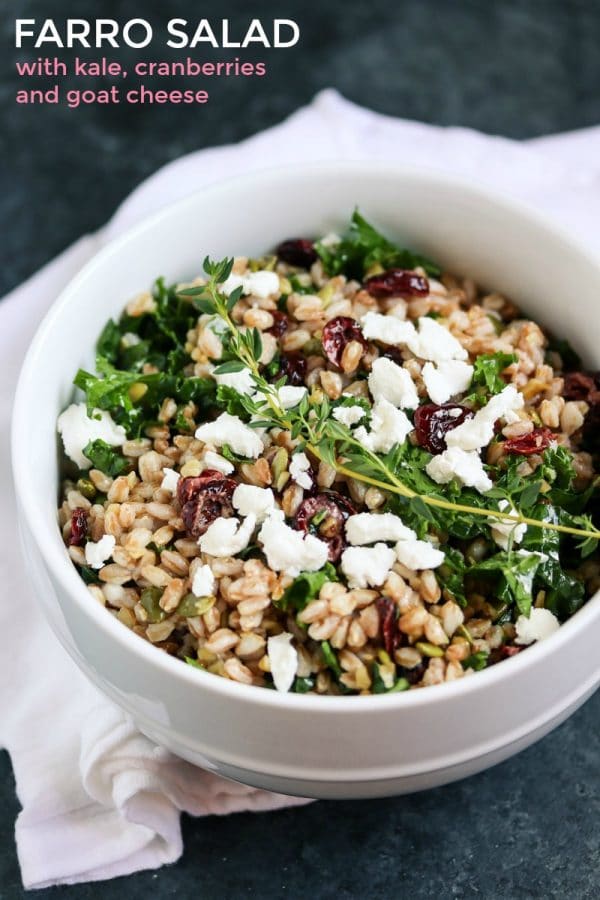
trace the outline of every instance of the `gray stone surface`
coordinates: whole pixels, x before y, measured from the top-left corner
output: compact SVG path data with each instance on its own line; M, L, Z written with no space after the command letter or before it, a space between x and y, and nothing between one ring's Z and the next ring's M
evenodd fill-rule
M17 8L10 0L0 0L0 23L3 51L0 55L0 223L0 296L85 231L99 227L134 185L164 163L198 147L237 140L280 120L321 88L332 84L353 100L387 113L443 124L460 124L515 137L528 137L600 122L600 5L594 0L504 0L421 0L315 3L267 0L251 7L266 19L276 15L298 18L304 34L299 49L269 53L270 76L262 80L214 83L211 103L203 109L147 108L134 115L125 107L80 109L16 108L12 27ZM41 892L36 896L109 897L247 897L390 898L593 898L600 895L599 700L598 695L558 731L518 757L468 781L412 797L368 802L321 803L288 812L184 822L185 854L177 866L104 884ZM103 0L101 14L122 19L142 15L158 23L172 16L247 18L249 5L239 0L198 4L162 0ZM18 809L8 756L0 754L0 899L22 897L12 829ZM100 10L96 1L26 0L17 7L20 16L96 16Z

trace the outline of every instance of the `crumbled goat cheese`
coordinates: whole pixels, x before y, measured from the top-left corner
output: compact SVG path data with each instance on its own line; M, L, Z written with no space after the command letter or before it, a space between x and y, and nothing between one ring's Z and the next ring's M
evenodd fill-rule
M223 293L227 295L241 286L243 295L252 295L264 299L279 293L279 278L277 274L273 272L265 270L260 270L255 272L248 272L243 275L239 275L232 273L221 286Z
M386 580L396 560L396 555L394 551L383 543L379 543L372 547L349 547L342 553L340 565L351 589L381 586Z
M449 330L432 318L424 316L419 318L418 345L414 347L409 345L410 349L420 358L438 363L449 360L468 360L468 353L459 341L451 334Z
M289 467L289 473L293 481L301 487L308 490L312 487L313 479L309 473L311 468L309 460L305 453L294 453L291 459Z
M560 623L556 617L551 611L544 608L532 607L529 617L522 615L516 620L516 633L515 644L528 645L536 641L540 641L546 639L559 629Z
M237 372L219 374L215 374L214 377L218 385L222 385L230 387L240 394L244 395L248 395L255 389L255 385L251 371L246 367Z
M520 544L527 530L527 525L523 523L517 523L510 521L501 521L491 517L487 519L491 526L491 534L496 544L506 551L509 546L509 540L512 536L512 544ZM500 512L506 511L509 515L517 515L517 511L509 504L507 500L501 500L498 505Z
M417 340L417 333L412 322L401 320L396 317L373 312L368 312L360 319L363 335L368 340L376 340L389 345L404 344L409 345Z
M166 490L172 493L176 492L180 476L176 471L170 468L162 468L163 475L163 479L160 486L161 490Z
M262 488L257 486L245 484L239 484L234 491L232 498L233 507L244 517L254 513L257 523L261 523L271 512L274 508L275 504L275 500L273 492L270 488Z
M267 653L270 665L270 671L277 691L286 692L290 690L296 676L298 661L298 653L291 643L294 635L284 632L278 635L269 637L267 641Z
M375 401L385 399L397 407L414 409L419 405L419 401L416 387L408 371L391 360L384 357L379 357L373 363L371 372L368 378L369 389Z
M207 530L198 540L198 544L203 552L218 557L224 557L235 556L248 546L256 525L256 517L250 513L241 524L238 519L232 517L228 518L220 517L210 524Z
M276 509L264 522L258 536L258 540L262 543L269 567L275 571L281 571L294 578L302 571L317 571L324 566L328 558L328 544L309 534L305 535L285 524L283 512Z
M486 406L479 410L472 419L468 419L456 428L447 433L446 438L447 447L454 446L459 447L465 450L478 450L490 443L494 436L494 430L496 421L511 412L517 411L523 407L524 403L523 396L513 385L509 385L490 399Z
M202 425L196 430L195 439L218 446L229 445L234 453L244 457L257 458L264 449L263 443L256 431L245 424L237 417L224 412L215 420Z
M372 409L371 428L369 433L364 426L360 426L354 433L356 438L369 449L375 452L387 453L393 445L403 443L408 435L413 429L413 425L403 411L398 409L385 399L381 399L375 403Z
M342 424L349 428L357 424L365 416L365 410L357 405L355 406L342 406L338 407L333 410L333 418Z
M283 409L289 409L298 405L307 393L307 387L301 386L283 385L277 392L278 402ZM267 401L263 392L257 391L251 398L256 402Z
M443 551L437 549L431 545L428 541L413 539L415 540L402 540L397 543L395 549L397 559L403 565L412 570L432 569L437 567L443 563L445 558Z
M307 387L301 386L283 385L277 392L280 405L285 409L289 409L295 407L300 403L307 393Z
M477 451L465 451L458 447L451 447L439 454L434 456L426 466L426 473L438 484L446 484L456 478L461 485L473 487L481 493L492 489L493 483L484 470L482 461Z
M121 446L126 439L126 433L123 427L115 423L107 411L94 410L92 419L87 414L87 408L85 403L70 405L58 418L57 428L62 438L65 451L68 457L75 462L80 469L89 469L92 462L83 455L83 451L88 443L99 439L104 441L111 446Z
M215 452L210 450L206 450L203 455L201 462L203 466L203 469L214 469L225 475L231 474L234 470L234 465L229 461Z
M202 565L196 569L192 580L191 591L197 597L205 597L214 595L215 585L215 578L209 565Z
M399 517L391 513L359 513L349 517L345 524L346 535L349 543L353 545L361 545L384 541L396 541L416 538L415 532L406 526Z
M106 560L110 558L114 550L116 543L115 536L106 534L97 542L88 542L85 546L85 558L88 565L94 569L100 569Z
M127 332L121 336L121 345L125 350L140 343L142 339L136 334L131 332Z
M459 360L444 360L435 365L430 362L426 362L422 370L422 376L430 398L435 404L444 404L452 397L467 390L471 384L473 373L473 366Z

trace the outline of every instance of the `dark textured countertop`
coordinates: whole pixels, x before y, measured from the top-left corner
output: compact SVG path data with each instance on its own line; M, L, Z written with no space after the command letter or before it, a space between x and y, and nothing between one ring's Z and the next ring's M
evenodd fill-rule
M9 0L0 0L2 47L0 58L0 220L2 224L0 296L84 232L100 226L135 184L166 162L199 147L237 140L282 119L324 86L335 86L350 99L389 114L444 124L459 124L520 138L591 125L600 122L600 6L593 0L508 0L494 5L485 0L332 1L320 4L263 0L252 14L296 18L303 29L299 48L266 54L271 74L264 79L215 82L208 107L98 108L15 107L13 20L18 10ZM106 898L147 896L221 898L255 897L382 898L594 898L600 895L599 694L552 735L512 760L469 780L419 795L378 801L324 803L284 812L184 821L185 855L176 866L112 882L41 892L38 897ZM248 17L248 4L147 0L143 3L104 1L101 15L123 20L141 15L157 23L171 17L229 16L234 24ZM0 899L22 897L13 833L18 808L8 756L0 754ZM25 2L18 9L20 17L96 16L101 11L94 1Z

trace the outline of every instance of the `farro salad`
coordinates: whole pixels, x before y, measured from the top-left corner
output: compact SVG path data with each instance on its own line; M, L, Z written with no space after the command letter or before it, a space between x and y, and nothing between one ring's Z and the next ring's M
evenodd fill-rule
M162 279L129 303L118 321L109 320L97 343L96 375L80 369L73 382L83 395L58 417L64 450L64 476L59 521L69 553L95 601L143 639L188 664L241 683L300 693L339 694L391 693L456 680L488 667L549 636L600 587L594 508L600 377L582 370L574 350L522 315L512 301L441 271L428 259L394 245L356 211L344 235L284 240L271 256L204 262L204 274L191 284L167 286Z

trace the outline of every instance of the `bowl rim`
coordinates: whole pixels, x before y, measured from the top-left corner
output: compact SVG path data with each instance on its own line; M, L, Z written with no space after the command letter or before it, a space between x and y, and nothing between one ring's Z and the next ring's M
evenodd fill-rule
M576 637L595 618L600 618L600 591L590 598L580 610L547 639L527 647L527 651L468 677L434 686L438 689L381 694L341 696L284 693L258 686L241 684L196 668L161 652L127 628L98 603L90 602L90 594L64 548L57 523L40 516L35 492L25 469L25 454L19 450L30 435L26 400L35 394L36 367L42 358L46 338L65 309L76 302L80 287L96 269L101 268L126 248L127 244L188 207L214 199L239 187L272 188L277 181L300 180L315 177L335 179L340 174L362 179L371 177L421 181L429 187L449 187L524 220L553 240L557 240L600 273L600 258L563 227L547 220L544 215L521 200L499 193L480 182L433 168L390 164L378 165L376 169L369 163L343 160L278 166L218 180L162 208L111 240L92 256L56 297L39 324L22 363L14 398L11 429L11 462L19 518L23 518L46 567L56 582L74 598L82 613L111 640L146 664L193 687L261 706L325 714L341 712L361 715L412 706L428 706L450 702L453 697L484 690L510 677L517 677Z

